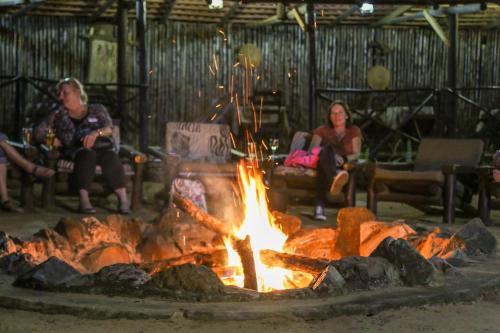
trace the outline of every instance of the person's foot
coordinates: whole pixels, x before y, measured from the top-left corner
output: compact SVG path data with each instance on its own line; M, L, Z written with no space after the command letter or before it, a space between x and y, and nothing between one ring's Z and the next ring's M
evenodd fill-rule
M96 212L96 210L91 206L87 206L85 207L80 205L79 208L79 213L84 214L95 214Z
M25 211L20 207L15 206L10 200L7 200L0 203L0 207L4 210L10 212L22 213Z
M32 175L36 176L34 177L43 178L48 178L52 177L55 173L55 170L50 169L42 166L37 165L36 164L31 172Z
M316 205L318 206L315 206L314 217L315 220L319 220L324 221L328 218L326 216L324 213L324 207L320 205Z
M330 188L330 194L333 195L337 195L341 193L342 189L347 183L349 179L349 175L347 171L343 170L339 172L338 172L334 179Z
M119 214L125 215L129 215L133 213L132 212L129 206L125 206L123 207L119 207Z

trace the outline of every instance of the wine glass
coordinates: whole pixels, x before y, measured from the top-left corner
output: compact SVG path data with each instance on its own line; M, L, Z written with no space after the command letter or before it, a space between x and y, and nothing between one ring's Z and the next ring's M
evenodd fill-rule
M276 152L279 147L279 139L277 138L271 138L269 141L269 146L272 153L271 152L271 157L274 158Z
M55 138L55 133L53 129L52 128L48 128L46 133L45 140L45 144L50 150L53 149Z
M33 129L29 127L25 127L23 128L22 129L23 141L23 145L25 146L29 146L31 145Z

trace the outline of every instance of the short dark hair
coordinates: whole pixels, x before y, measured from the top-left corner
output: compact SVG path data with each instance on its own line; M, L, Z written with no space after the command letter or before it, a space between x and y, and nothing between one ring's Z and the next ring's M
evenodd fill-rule
M329 105L328 110L327 120L329 124L333 127L333 125L330 118L331 110L335 105L339 105L342 106L347 116L346 123L346 127L350 127L353 124L352 119L352 114L350 109L348 105L345 101L339 99L334 101Z

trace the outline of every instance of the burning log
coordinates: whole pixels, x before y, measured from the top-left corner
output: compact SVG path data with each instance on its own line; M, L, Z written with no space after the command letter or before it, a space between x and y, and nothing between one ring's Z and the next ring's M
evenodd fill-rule
M190 215L194 220L213 231L226 238L230 239L234 249L238 252L242 262L244 277L245 275L244 283L244 287L250 289L257 290L257 281L254 258L250 242L250 237L248 236L243 240L234 237L230 229L221 221L208 214L200 209L189 200L178 194L174 194L173 200L176 205Z
M216 263L221 261L222 252L227 252L224 250L217 250L210 253L193 253L173 258L138 265L138 269L139 268L145 271L149 274L152 275L158 272L174 266L182 265L188 263L203 265L208 265L210 266Z
M255 262L251 245L250 240L250 236L248 236L243 240L237 239L233 241L233 246L239 255L241 259L243 269L244 277L244 287L249 289L258 290L257 279L255 267Z
M232 233L229 227L228 227L221 221L205 212L198 207L189 200L177 193L175 193L173 197L173 201L177 206L188 214L196 221L204 226L209 229L224 237L232 238Z
M277 266L291 270L304 272L316 275L322 272L329 262L327 260L319 259L315 259L303 256L285 253L282 253L271 250L261 250L260 253L260 258L264 264L271 266Z

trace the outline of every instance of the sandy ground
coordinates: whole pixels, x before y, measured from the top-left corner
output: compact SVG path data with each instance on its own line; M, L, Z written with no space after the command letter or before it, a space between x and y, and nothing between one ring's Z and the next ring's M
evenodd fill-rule
M29 332L104 332L108 333L147 332L235 332L239 333L248 332L500 332L500 294L496 293L484 297L473 303L429 306L391 310L368 316L345 316L319 321L306 321L295 318L275 318L253 321L227 321L221 322L193 321L182 318L174 318L167 320L137 320L115 319L91 320L67 315L51 314L43 314L2 308L0 303L0 333ZM60 217L75 214L57 209L51 212L38 211L34 214L0 214L0 229L17 236L27 236L42 228L53 227ZM379 219L384 220L403 219L433 224L440 221L440 217L425 215L407 206L399 204L380 204L379 209ZM312 211L311 207L300 206L291 208L291 213L302 217L305 225L316 226L325 225L325 222L319 224L308 218ZM156 215L149 205L149 209L145 209L138 214L147 221ZM329 220L326 225L330 224L335 217L335 210L328 209ZM499 238L500 229L497 225L490 228ZM359 206L365 205L364 196L360 195L358 201ZM500 212L495 212L493 221L500 221ZM104 208L97 214L103 216L110 213ZM469 219L457 219L458 226Z
M235 332L239 333L254 332L334 332L338 333L347 332L452 332L456 333L489 332L500 332L500 295L496 294L484 298L475 303L420 307L416 308L405 308L398 310L391 310L370 316L343 316L321 321L306 321L295 318L276 318L254 321L232 321L220 322L192 321L181 318L175 318L167 320L129 320L123 319L91 320L65 315L50 315L14 310L0 309L0 333L35 332L79 332L83 333L114 332L126 333L155 332Z

